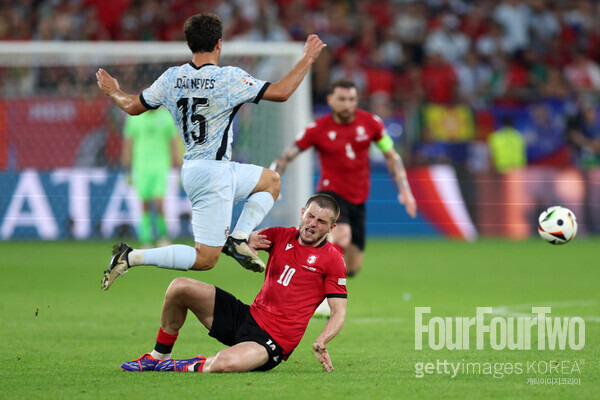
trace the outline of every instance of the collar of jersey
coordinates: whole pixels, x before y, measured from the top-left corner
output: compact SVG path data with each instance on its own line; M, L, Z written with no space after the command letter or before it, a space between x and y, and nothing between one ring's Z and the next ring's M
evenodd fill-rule
M206 63L200 66L196 66L191 60L188 64L194 68L194 69L198 70L206 66L214 66L214 64L210 63Z
M327 244L328 240L323 240L319 245L314 248L319 248L325 246ZM303 245L299 242L299 231L296 236L297 243L304 247L311 247L313 246L309 246Z

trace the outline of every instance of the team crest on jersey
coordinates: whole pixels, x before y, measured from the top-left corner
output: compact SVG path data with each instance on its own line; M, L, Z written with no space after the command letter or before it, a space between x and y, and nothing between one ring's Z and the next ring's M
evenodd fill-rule
M337 133L334 131L329 131L327 135L328 135L328 136L332 141L335 140Z
M309 258L308 256L307 262L310 264L314 264L317 258L316 256L312 255Z
M252 86L256 84L256 81L249 75L244 75L244 76L242 79L243 83L244 83L249 86Z
M356 129L357 134L356 139L357 142L366 141L364 140L369 140L369 138L364 127L362 126L358 126Z

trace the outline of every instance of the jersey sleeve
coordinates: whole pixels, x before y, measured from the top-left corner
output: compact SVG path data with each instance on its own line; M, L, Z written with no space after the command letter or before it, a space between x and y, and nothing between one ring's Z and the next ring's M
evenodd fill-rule
M233 106L248 102L257 103L261 100L270 83L255 78L242 69L235 67L228 67L227 71L229 78L230 101Z
M139 97L142 104L148 109L157 109L160 105L164 104L168 96L170 90L174 85L171 83L177 69L173 67L168 69L148 88L142 91Z
M284 229L285 228L277 227L272 227L265 230L260 234L264 235L271 243L271 247L270 248L266 250L266 251L270 253L281 234Z
M299 149L303 151L312 146L314 143L315 134L317 130L317 123L312 123L299 133L295 140L295 144Z
M346 268L341 254L337 253L332 257L325 279L325 289L326 297L331 298L331 297L338 298L347 298L346 275Z
M374 114L372 116L373 125L375 129L375 133L372 140L373 142L377 142L379 141L386 136L388 136L387 130L384 124L382 119L378 116Z

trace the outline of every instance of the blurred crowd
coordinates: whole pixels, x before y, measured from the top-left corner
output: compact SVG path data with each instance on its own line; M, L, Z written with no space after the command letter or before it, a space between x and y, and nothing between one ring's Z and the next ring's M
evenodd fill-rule
M600 2L593 0L432 0L206 0L202 1L168 0L0 0L0 40L183 40L182 25L187 17L198 12L212 11L220 15L225 23L225 40L279 41L290 40L303 41L309 33L318 33L329 46L313 70L315 101L323 102L330 80L344 76L353 78L360 88L365 103L391 105L392 109L405 107L415 102L465 103L475 107L498 102L511 104L542 97L563 98L575 92L595 95L600 89L600 23Z
M424 104L465 105L474 111L499 106L520 106L543 99L570 102L576 106L568 120L564 117L559 135L566 137L579 149L591 149L600 166L600 123L585 121L584 106L596 106L600 89L600 0L231 0L19 0L0 0L0 40L101 41L183 41L183 23L189 16L199 12L215 12L224 20L224 40L269 41L302 41L311 33L317 33L328 46L311 71L315 105L324 104L330 81L343 77L354 79L360 91L362 106L386 119L401 115L408 125ZM37 78L38 89L51 88L67 96L79 82L82 94L95 85L94 77L84 67L70 72L63 69L49 69ZM427 133L421 130L416 141L427 141ZM2 81L9 82L11 77L5 73Z

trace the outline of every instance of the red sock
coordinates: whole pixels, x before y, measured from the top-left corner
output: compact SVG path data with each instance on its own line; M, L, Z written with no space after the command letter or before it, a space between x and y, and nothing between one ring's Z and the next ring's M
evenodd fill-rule
M179 333L173 334L169 334L163 331L161 327L159 329L156 341L155 349L158 353L167 354L171 353L174 344L177 339Z
M194 365L194 371L197 372L202 372L204 367L205 363L206 360L202 361L204 362L199 362Z

